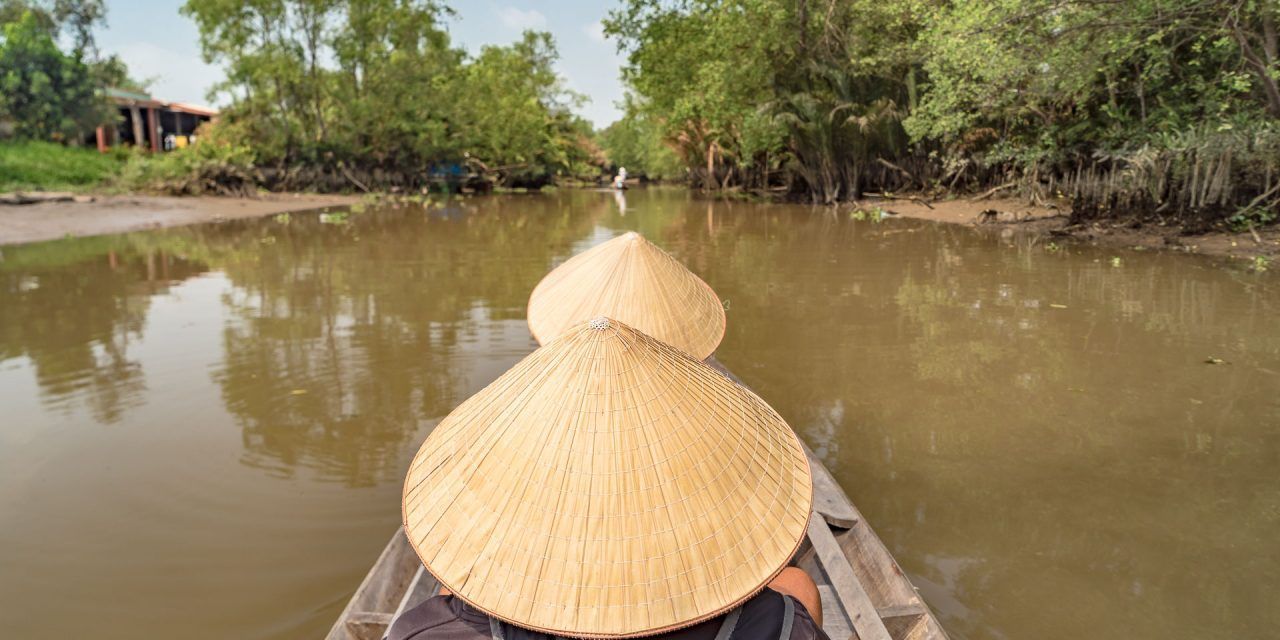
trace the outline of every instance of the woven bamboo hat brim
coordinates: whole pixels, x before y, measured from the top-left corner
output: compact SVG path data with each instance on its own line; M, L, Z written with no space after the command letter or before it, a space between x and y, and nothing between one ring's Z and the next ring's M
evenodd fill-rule
M491 615L521 627L556 635L594 638L634 637L663 633L719 615L758 593L787 563L802 541L812 503L812 479L799 439L782 418L758 396L687 354L616 321L599 318L580 324L533 353L445 417L426 440L410 466L404 490L403 514L407 536L428 570L458 597Z
M545 344L576 324L597 316L604 316L616 319L703 360L714 352L724 335L726 320L722 303L713 290L675 258L636 233L629 232L571 258L545 276L530 295L527 317L531 332L540 344Z

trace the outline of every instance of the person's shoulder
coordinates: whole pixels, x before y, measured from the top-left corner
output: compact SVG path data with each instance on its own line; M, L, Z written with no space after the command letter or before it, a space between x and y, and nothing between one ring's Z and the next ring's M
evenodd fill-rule
M801 603L772 589L766 588L761 593L744 603L737 628L751 631L743 639L777 640L781 634L786 612L786 598L792 599L793 616L790 639L806 639L827 640L827 636L817 625Z
M736 628L747 633L743 635L734 634L735 637L776 640L779 636L783 623L783 617L785 609L783 595L776 591L767 588L744 603L741 612Z
M456 602L452 596L441 596L437 595L402 613L392 624L386 636L387 640L469 640L482 637L488 639L487 628L482 630L477 628L473 621L466 616L460 602Z

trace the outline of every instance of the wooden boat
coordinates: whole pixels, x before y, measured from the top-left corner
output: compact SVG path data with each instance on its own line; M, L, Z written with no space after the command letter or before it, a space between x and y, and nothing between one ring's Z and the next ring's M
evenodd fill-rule
M824 630L832 640L947 640L947 635L892 556L820 460L808 446L804 445L813 474L815 516L810 519L806 540L791 563L815 578L823 602ZM424 568L401 529L397 530L327 636L327 640L377 640L383 637L394 618L435 594L440 585ZM706 362L739 384L744 384L712 356Z

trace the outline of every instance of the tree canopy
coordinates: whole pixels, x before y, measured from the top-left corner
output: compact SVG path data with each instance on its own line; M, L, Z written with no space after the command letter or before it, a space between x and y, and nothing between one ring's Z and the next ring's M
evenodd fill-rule
M994 0L875 2L867 0L627 0L605 24L628 58L624 76L636 99L628 103L628 118L643 118L705 188L764 188L779 185L822 202L854 197L867 190L978 187L1019 179L1034 194L1047 194L1067 182L1079 193L1085 169L1126 176L1123 188L1156 206L1176 200L1184 208L1233 208L1271 190L1271 171L1280 168L1280 53L1278 0Z
M115 117L101 91L107 87L137 88L142 84L130 79L124 63L116 56L101 57L92 30L105 23L105 8L101 0L55 0L48 2L33 0L0 0L0 123L6 123L10 134L20 138L43 140L69 140ZM59 42L66 41L70 46L65 52Z
M419 177L436 167L468 163L500 172L507 184L544 181L550 176L571 171L589 160L589 126L569 111L576 98L564 88L552 66L558 55L549 34L529 32L512 45L486 47L473 57L452 45L441 21L450 12L444 5L428 0L279 0L189 0L182 11L198 24L205 58L223 65L227 78L215 91L231 99L223 119L239 140L250 141L259 162L283 166L298 162L321 165L339 162Z

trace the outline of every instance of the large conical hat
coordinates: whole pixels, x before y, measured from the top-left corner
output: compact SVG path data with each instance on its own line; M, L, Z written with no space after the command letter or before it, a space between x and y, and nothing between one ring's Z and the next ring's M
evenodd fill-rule
M722 303L711 288L676 259L638 234L629 232L571 258L544 277L530 296L527 316L531 331L540 344L545 344L576 324L597 316L614 318L685 351L701 360L713 353L723 337L726 321Z
M617 321L599 318L580 324L532 354L449 414L431 433L412 462L405 484L403 510L407 537L429 571L450 591L483 611L521 627L558 635L599 638L651 635L698 623L735 607L762 589L789 561L803 538L812 502L811 473L799 439L781 417L756 395L689 355Z

